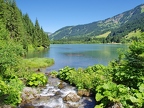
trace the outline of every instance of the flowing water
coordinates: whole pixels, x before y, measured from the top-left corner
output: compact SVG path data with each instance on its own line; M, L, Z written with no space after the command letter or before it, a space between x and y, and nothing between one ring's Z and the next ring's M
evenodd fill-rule
M36 100L33 102L33 106L37 107L40 106L42 106L39 108L94 108L95 104L95 102L94 97L80 97L80 100L75 102L74 100L74 102L69 100L70 101L66 101L65 102L64 97L71 93L76 94L77 94L77 89L75 87L71 86L68 84L64 82L63 81L62 83L64 86L64 87L60 89L57 85L61 83L61 82L59 79L55 78L53 78L49 77L49 80L50 78L49 84L47 84L45 89L42 90L40 96L41 94L41 98Z

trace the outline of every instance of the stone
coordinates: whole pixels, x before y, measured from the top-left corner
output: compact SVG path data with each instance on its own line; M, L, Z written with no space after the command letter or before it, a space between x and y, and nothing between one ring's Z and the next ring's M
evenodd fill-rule
M66 108L80 108L80 104L76 103L74 104L68 103Z
M87 89L81 89L83 90L78 90L77 94L80 96L84 96L89 97L91 95L90 91L85 90Z
M4 106L0 106L0 108L15 108L9 105L2 105Z
M59 85L58 86L59 89L63 89L65 86L62 81L61 81Z
M40 97L40 95L39 95L37 90L33 88L27 87L26 86L23 90L22 95L21 93L22 103L21 104L31 103L32 101L32 100L36 99Z
M123 108L122 104L120 103L110 103L110 104L106 106L109 108Z
M79 96L75 93L70 92L70 93L66 95L63 99L65 101L78 102L80 100L80 96Z

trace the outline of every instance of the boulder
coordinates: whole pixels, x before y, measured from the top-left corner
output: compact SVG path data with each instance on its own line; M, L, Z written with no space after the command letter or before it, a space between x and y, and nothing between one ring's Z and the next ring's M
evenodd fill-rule
M78 102L80 100L80 96L79 96L75 93L70 92L70 93L66 95L63 99L65 101Z
M78 90L77 94L80 96L84 96L89 97L91 95L90 91L85 90L87 89L81 89L83 90Z
M81 104L75 103L67 103L67 104L66 108L81 108L80 105Z
M120 103L111 103L106 106L108 108L123 108L122 104Z
M60 81L60 84L58 86L59 89L63 89L65 87L65 83L64 85L63 81Z
M22 104L30 103L33 102L31 101L40 97L40 95L39 95L37 90L33 88L27 87L26 86L23 90L23 91L21 95L22 100Z

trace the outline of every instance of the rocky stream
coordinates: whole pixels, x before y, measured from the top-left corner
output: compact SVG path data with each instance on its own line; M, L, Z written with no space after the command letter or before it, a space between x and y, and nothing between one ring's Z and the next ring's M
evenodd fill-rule
M49 81L45 88L44 88L40 90L39 94L38 95L34 89L33 90L25 87L25 90L23 94L22 93L22 98L27 97L27 99L23 100L23 104L20 105L19 108L94 108L94 107L96 103L94 97L90 96L89 92L85 91L79 91L74 87L65 82L62 81L57 78L51 77L49 77Z

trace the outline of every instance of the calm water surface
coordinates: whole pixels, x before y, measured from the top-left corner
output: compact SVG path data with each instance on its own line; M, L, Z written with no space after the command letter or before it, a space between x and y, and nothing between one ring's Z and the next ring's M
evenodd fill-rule
M58 69L65 67L63 66L68 66L76 68L81 67L85 68L85 67L96 64L100 64L107 65L109 62L110 61L117 58L118 56L118 49L122 49L120 50L125 51L127 49L127 45L119 44L51 44L49 49L42 52L30 54L29 53L28 57L46 57L53 58L55 62L55 64L47 69L47 71L56 70L60 70Z

